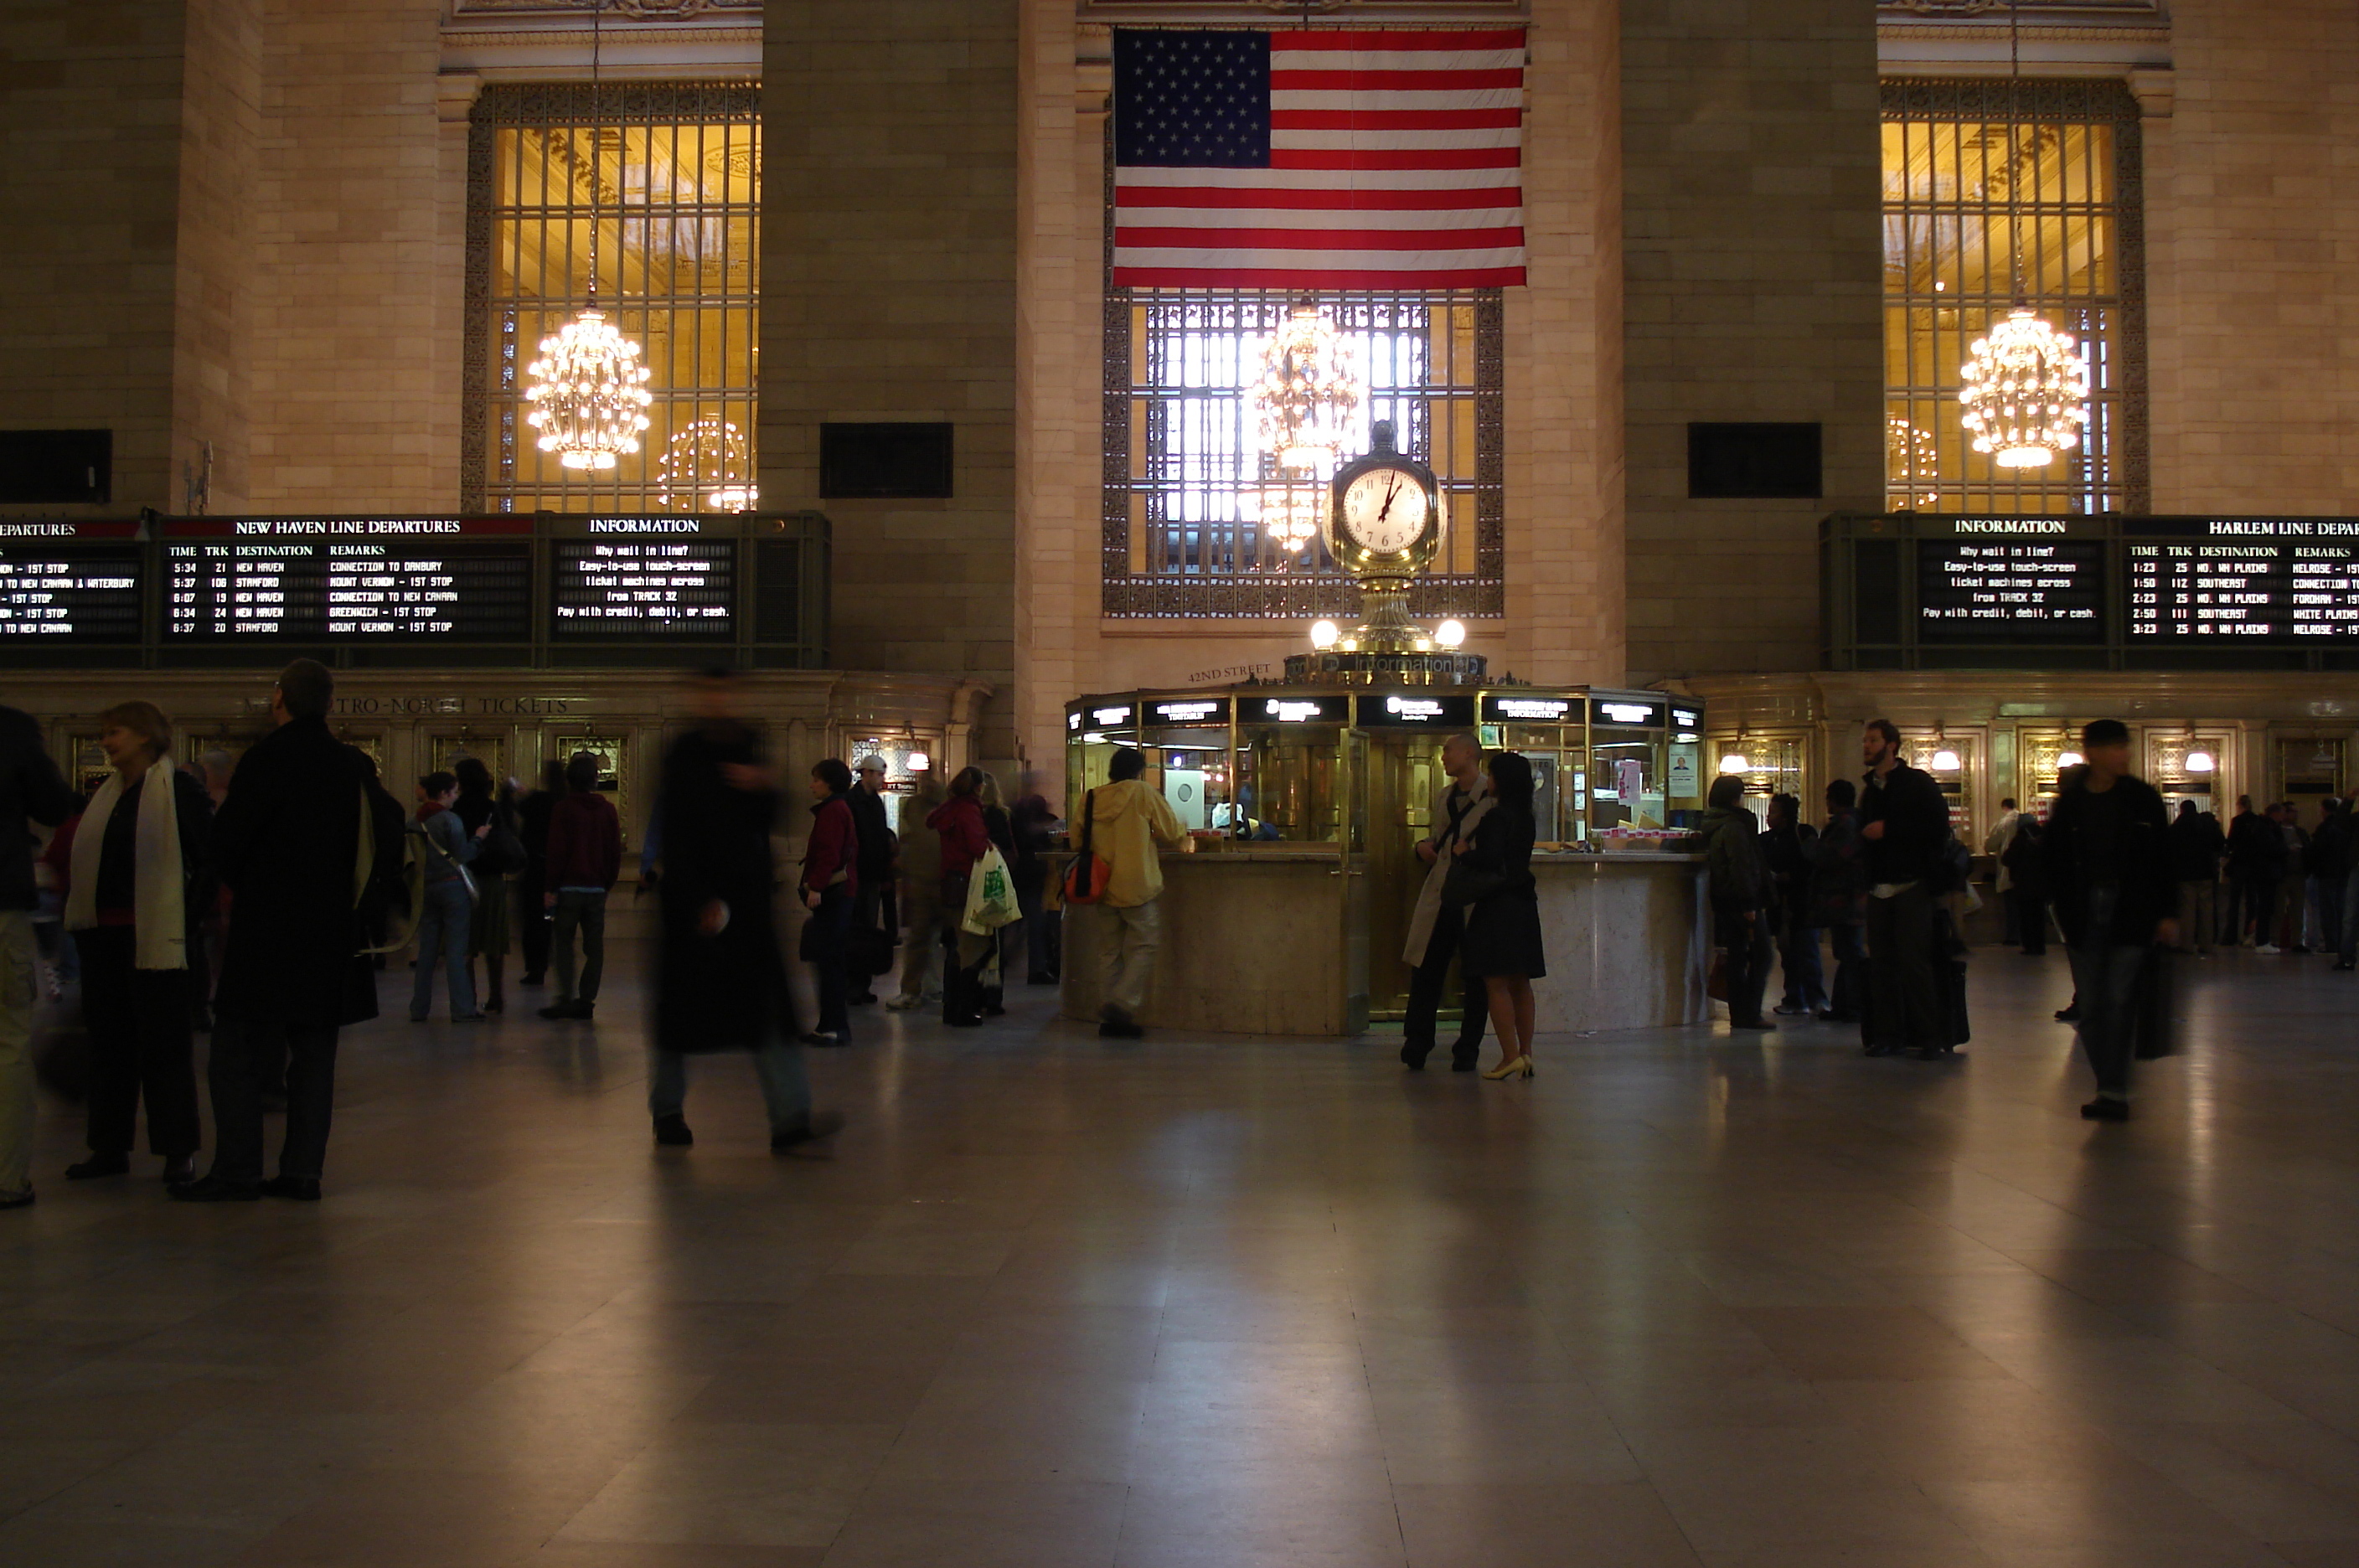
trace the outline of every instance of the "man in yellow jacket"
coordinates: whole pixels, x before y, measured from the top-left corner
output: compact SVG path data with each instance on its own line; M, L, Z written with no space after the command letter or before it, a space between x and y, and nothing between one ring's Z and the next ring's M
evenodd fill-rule
M1136 1017L1144 1007L1160 938L1159 897L1164 887L1157 845L1182 846L1188 842L1184 828L1163 795L1142 780L1147 758L1136 748L1122 747L1110 759L1109 784L1090 792L1085 828L1090 829L1093 849L1109 865L1109 881L1100 907L1107 914L1100 928L1101 1038L1142 1039Z

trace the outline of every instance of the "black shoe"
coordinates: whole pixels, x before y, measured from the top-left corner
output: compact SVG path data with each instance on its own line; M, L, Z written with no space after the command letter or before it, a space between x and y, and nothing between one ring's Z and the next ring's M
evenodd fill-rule
M1424 1072L1427 1060L1434 1048L1432 1042L1405 1041L1399 1052L1399 1059L1407 1070L1413 1072Z
M850 1005L868 1005L876 1003L879 999L876 994L870 990L865 990L860 993L848 996L847 1000Z
M522 975L519 979L518 984L525 986L541 986L545 982L545 975L539 971Z
M168 1186L185 1184L196 1179L192 1156L184 1156L175 1160L168 1160L162 1174L162 1181Z
M2332 967L2333 971L2350 971L2357 967L2353 964L2337 961Z
M2130 1105L2125 1099L2102 1095L2081 1107L2080 1114L2083 1119L2098 1121L2126 1122L2130 1117Z
M1900 1048L1894 1045L1880 1043L1868 1043L1863 1049L1863 1054L1871 1057L1884 1057L1897 1054Z
M168 1195L175 1201L192 1203L257 1202L262 1194L261 1184L227 1181L217 1176L209 1175L198 1181L168 1189Z
M260 1190L265 1196L314 1203L321 1200L321 1185L318 1179L282 1175L262 1182Z
M1144 1038L1145 1030L1135 1023L1119 1023L1109 1020L1101 1023L1098 1030L1100 1039L1139 1040Z
M2054 1015L2055 1020L2064 1022L2078 1022L2082 1014L2076 1006L2057 1010Z
M1812 1009L1799 1004L1780 1004L1773 1008L1773 1012L1779 1017L1809 1016Z
M118 1152L94 1153L86 1159L69 1167L64 1173L69 1181L81 1181L125 1175L129 1171L129 1156Z
M31 1206L36 1201L35 1190L28 1184L24 1190L12 1193L0 1193L0 1211L17 1209Z
M656 1117L654 1121L654 1137L658 1145L670 1147L689 1147L694 1143L693 1134L682 1116L676 1114Z
M827 1048L842 1047L849 1044L849 1040L835 1031L813 1030L799 1036L801 1042L813 1047Z
M963 1029L983 1027L985 1021L984 1014L978 1012L944 1016L943 1022L948 1027Z
M1451 1071L1454 1073L1472 1073L1478 1070L1480 1055L1479 1046L1474 1049L1462 1051L1453 1047L1451 1054Z
M834 1113L814 1113L796 1130L773 1134L770 1142L771 1151L775 1154L792 1152L812 1143L828 1138L840 1131L843 1125L843 1117Z
M557 1020L570 1019L577 1016L571 1003L557 1003L538 1009L538 1016L545 1019Z

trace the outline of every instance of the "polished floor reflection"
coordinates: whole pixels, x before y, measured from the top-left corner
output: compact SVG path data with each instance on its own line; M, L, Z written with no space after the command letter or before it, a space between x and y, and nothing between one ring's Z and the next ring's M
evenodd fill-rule
M864 1015L865 1043L814 1061L821 1097L853 1117L832 1160L773 1160L745 1062L703 1062L690 1094L693 1150L649 1147L633 999L613 995L597 1025L375 1026L352 1033L325 1204L169 1205L151 1177L71 1187L57 1178L79 1144L70 1111L45 1109L37 1209L0 1216L0 1563L548 1568L1296 1568L1310 1564L1600 1568L2215 1568L2359 1563L2359 988L2316 960L2223 958L2196 982L2190 1053L2148 1069L2132 1125L2082 1123L2087 1083L2058 1024L2063 967L1995 952L1976 964L1977 1038L1967 1063L1873 1062L1821 1026L1736 1041L1711 1029L1542 1040L1542 1073L1528 1085L1400 1073L1386 1046L1172 1040L1110 1049L1024 999L1014 1018L977 1032Z

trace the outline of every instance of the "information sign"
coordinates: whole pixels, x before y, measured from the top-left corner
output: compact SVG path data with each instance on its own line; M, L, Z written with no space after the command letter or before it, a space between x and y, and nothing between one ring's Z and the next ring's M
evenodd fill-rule
M173 520L164 527L164 630L167 639L312 641L412 638L473 642L529 641L532 552L527 519L277 517Z
M0 523L0 639L18 648L38 641L60 646L78 644L135 644L140 640L143 548L133 541L137 525L115 522L10 522Z
M2359 543L2293 542L2226 538L2125 542L2127 636L2135 643L2224 644L2240 643L2304 644L2359 638Z
M726 639L734 634L736 556L734 539L681 537L667 532L619 531L610 537L553 541L551 634L558 637L690 637ZM601 520L622 526L638 519Z
M2104 543L2100 539L1971 538L1925 540L1919 545L1919 637L1940 642L2046 642L2102 643L2104 639Z

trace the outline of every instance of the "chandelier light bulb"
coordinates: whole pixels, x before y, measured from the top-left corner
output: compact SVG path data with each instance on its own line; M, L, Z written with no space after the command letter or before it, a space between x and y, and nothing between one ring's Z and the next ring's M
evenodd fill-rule
M1434 629L1434 639L1441 648L1453 649L1462 646L1466 637L1466 629L1462 623L1453 618L1445 620Z
M2088 419L2089 366L2079 354L2076 338L2051 326L2028 307L2018 305L1971 345L1969 360L1961 367L1962 422L1977 452L1987 453L2002 470L2040 467L2078 445Z
M1247 395L1260 448L1273 454L1281 468L1301 474L1332 470L1341 454L1364 394L1350 342L1314 304L1295 305L1288 321L1259 346L1260 375Z
M1319 536L1329 499L1329 485L1316 473L1299 478L1281 477L1246 488L1241 495L1241 511L1247 520L1258 522L1264 532L1286 555L1299 552Z
M640 346L624 336L599 310L591 307L540 343L540 357L527 366L527 424L539 431L538 450L556 452L565 469L599 471L614 469L619 455L639 452L639 433L649 427L646 410L654 398L645 387L652 373L640 361Z
M1324 650L1333 648L1340 638L1340 629L1334 621L1322 619L1316 622L1310 629L1310 640L1314 648Z

